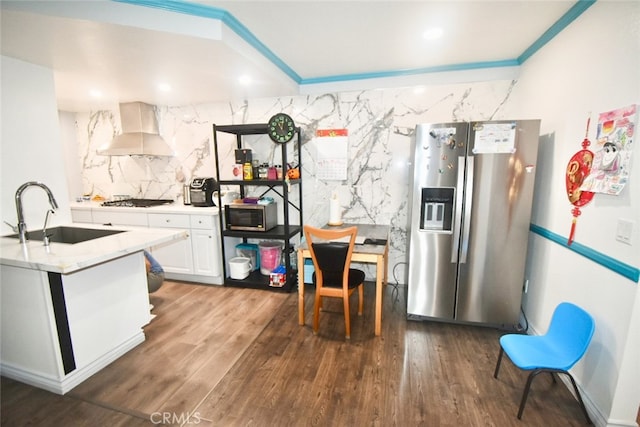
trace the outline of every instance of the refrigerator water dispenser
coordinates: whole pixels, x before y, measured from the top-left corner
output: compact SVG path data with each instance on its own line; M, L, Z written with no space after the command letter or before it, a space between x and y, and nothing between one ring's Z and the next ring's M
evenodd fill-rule
M439 188L422 188L420 222L420 229L428 231L440 231L451 232L452 228L452 218L454 210L454 199L455 188Z

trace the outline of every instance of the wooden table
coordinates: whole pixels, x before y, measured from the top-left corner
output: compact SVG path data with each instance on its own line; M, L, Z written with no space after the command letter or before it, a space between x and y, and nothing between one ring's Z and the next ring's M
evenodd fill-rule
M386 240L386 244L382 245L372 244L355 244L352 256L352 262L361 263L371 263L376 264L376 290L375 313L375 335L380 337L381 333L382 309L382 293L384 285L387 283L387 270L390 226L384 225L362 224L346 223L340 226L324 226L329 229L342 228L354 226L358 226L358 237L362 236L366 238ZM299 316L299 325L305 325L304 300L305 287L304 278L305 259L311 259L311 254L306 244L305 242L299 246L298 253L298 294Z

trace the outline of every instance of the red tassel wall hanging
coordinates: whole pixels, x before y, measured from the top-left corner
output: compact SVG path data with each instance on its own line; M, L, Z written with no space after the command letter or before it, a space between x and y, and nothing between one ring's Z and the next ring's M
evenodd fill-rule
M577 218L581 213L580 208L590 202L594 196L594 192L580 190L580 188L585 178L589 175L593 161L594 154L586 148L591 144L588 138L588 134L590 122L590 117L587 121L585 137L582 143L583 149L574 154L567 165L565 181L567 194L569 200L574 206L571 212L573 216L571 228L567 244L571 245L574 239Z

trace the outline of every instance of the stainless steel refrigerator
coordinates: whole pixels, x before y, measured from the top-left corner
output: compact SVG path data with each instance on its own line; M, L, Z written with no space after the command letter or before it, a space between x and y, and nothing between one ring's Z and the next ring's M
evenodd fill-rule
M508 329L517 327L524 282L524 276L539 137L540 120L506 120L500 121L461 123L421 124L416 127L413 166L413 182L410 190L409 243L407 317L414 320L425 319L488 325Z

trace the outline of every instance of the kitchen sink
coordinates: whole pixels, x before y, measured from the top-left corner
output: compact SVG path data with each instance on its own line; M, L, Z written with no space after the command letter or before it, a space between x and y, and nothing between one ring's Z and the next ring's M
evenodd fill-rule
M124 232L124 230L114 230L94 229L75 227L60 226L47 229L47 234L51 243L56 243L75 244L107 236ZM26 233L27 239L34 241L43 241L43 235L42 230L34 230ZM19 234L12 234L14 235L3 236L10 238L19 238Z

